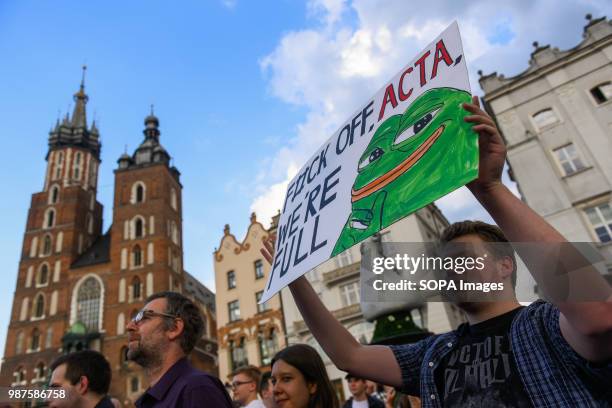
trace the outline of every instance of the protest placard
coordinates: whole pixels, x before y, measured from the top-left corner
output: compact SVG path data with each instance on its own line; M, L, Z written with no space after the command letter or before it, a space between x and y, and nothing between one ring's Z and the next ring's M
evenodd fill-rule
M278 225L274 259L262 301L266 301L278 291L311 269L415 211L475 179L478 172L478 136L463 119L468 113L460 105L471 100L468 76L458 25L455 21L340 127L311 158L289 184Z

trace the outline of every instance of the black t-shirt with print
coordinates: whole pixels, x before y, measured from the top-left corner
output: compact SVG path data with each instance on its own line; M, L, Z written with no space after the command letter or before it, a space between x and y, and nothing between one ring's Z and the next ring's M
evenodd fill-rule
M504 314L475 325L467 325L459 330L458 343L452 352L446 355L440 362L434 373L437 390L445 407L532 407L531 403L519 375L510 346L510 329L513 318L523 307L519 307Z

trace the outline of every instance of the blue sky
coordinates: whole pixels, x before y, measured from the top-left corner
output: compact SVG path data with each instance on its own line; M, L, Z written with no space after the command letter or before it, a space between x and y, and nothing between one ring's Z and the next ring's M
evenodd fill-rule
M78 88L83 63L87 64L88 119L97 118L102 144L102 164L99 174L98 200L105 206L105 230L109 225L112 210L113 168L126 147L130 153L141 142L144 117L153 103L161 124L161 141L183 175L185 268L214 290L212 252L222 236L223 225L229 223L239 239L244 235L251 211L256 210L265 223L276 210L287 180L347 116L455 18L460 22L474 90L478 94L476 69L515 74L526 68L533 40L567 49L580 41L585 13L612 16L612 7L604 1L518 1L502 6L483 1L428 2L420 6L418 14L406 1L283 0L264 2L237 0L94 2L0 1L0 132L4 155L0 165L4 195L0 205L4 230L0 237L0 261L3 283L0 290L5 305L0 312L0 347L3 351L30 196L43 188L48 129L73 105L72 95ZM460 191L440 204L451 219L484 216L467 193Z

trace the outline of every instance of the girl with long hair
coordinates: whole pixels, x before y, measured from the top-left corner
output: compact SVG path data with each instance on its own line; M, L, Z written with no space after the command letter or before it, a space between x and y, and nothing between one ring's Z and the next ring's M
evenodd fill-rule
M339 401L327 374L324 363L315 349L305 344L296 344L279 351L272 360L272 381L274 385L274 398L276 405L280 408L339 408Z

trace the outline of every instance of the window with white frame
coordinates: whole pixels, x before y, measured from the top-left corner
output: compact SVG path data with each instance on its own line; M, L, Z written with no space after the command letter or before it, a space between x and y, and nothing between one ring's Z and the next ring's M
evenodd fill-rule
M44 219L44 223L43 228L52 228L55 224L55 209L51 208L49 208L45 213Z
M533 121L537 128L539 130L556 123L560 121L555 111L551 108L547 108L540 111L536 113L532 116Z
M579 156L574 144L569 144L562 147L558 148L554 150L555 155L565 175L570 175L579 171L586 167Z
M59 186L55 185L53 185L50 190L49 194L49 198L48 203L51 204L56 204L59 200Z
M255 276L256 279L260 279L264 277L263 262L260 260L258 260L254 262Z
M606 102L612 99L612 82L608 81L598 85L592 88L590 92L593 98L598 105Z
M40 347L40 332L37 328L33 328L30 340L30 350L33 351L39 351Z
M360 291L359 282L357 281L342 285L339 287L341 296L341 302L343 307L349 306L360 302Z
M260 313L265 311L269 309L268 308L267 303L258 303L260 302L263 295L263 291L257 291L255 295L256 299L257 311L258 312Z
M132 187L131 196L131 202L132 204L141 203L145 201L146 197L146 187L144 183L140 181L135 183Z
M231 322L239 320L240 318L239 299L228 303L229 321Z
M33 319L39 319L44 317L45 301L44 295L40 292L34 299L33 305L32 316Z
M612 209L609 203L606 203L588 208L584 210L594 231L600 242L608 242L612 241Z
M132 250L132 266L135 267L139 267L143 265L142 254L142 250L140 246L139 245L135 245Z
M245 342L245 338L241 337L238 341L231 340L229 343L230 355L230 363L232 370L248 365L248 357Z
M35 282L37 288L38 287L45 286L48 284L49 278L49 267L47 263L44 263L39 267Z
M77 318L76 320L81 322L92 332L97 332L99 329L99 325L101 301L101 286L97 279L93 277L89 277L82 283L78 289L76 302Z
M236 288L236 276L235 271L232 270L227 272L227 285L228 289L231 289Z
M144 235L144 221L142 217L138 216L133 220L134 236L134 238L142 238Z
M340 253L337 257L336 255L335 261L336 267L339 268L349 265L353 263L353 259L352 257L351 250L350 249Z
M52 239L50 234L46 234L43 238L42 243L41 256L47 256L51 255L52 249Z

